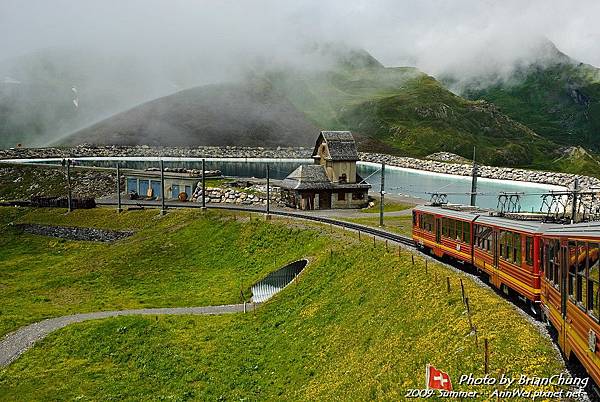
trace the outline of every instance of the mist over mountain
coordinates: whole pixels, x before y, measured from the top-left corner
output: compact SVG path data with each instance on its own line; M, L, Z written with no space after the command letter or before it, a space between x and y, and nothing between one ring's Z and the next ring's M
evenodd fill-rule
M492 3L463 0L432 2L377 0L366 2L325 1L279 2L272 0L202 2L139 0L98 2L7 0L0 5L0 146L36 146L54 143L98 142L172 144L301 144L308 140L303 130L330 129L352 129L367 149L418 156L442 150L469 157L475 145L482 160L489 163L552 168L582 157L596 159L598 122L598 71L592 64L600 65L600 31L594 17L600 13L600 3L584 0L575 8L568 2L535 0L525 3L514 0ZM581 146L585 152L562 152L572 145Z
M455 89L460 82L458 92L470 99L484 99L497 105L501 111L529 127L539 134L561 145L581 145L596 152L600 151L600 69L573 59L560 51L552 42L546 40L540 44L537 52L538 58L526 64L516 65L509 76L481 77L466 80L459 77L445 78L446 84Z

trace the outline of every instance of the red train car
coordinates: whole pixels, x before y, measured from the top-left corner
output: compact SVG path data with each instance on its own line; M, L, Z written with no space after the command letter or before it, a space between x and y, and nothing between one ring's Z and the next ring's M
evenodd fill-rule
M600 384L600 307L599 303L600 281L600 223L561 225L544 231L540 250L543 268L543 274L541 299L543 309L551 325L556 329L560 347L567 358L575 357L585 368L596 384Z
M472 246L473 242L472 231L472 223L476 219L477 215L467 212L441 208L430 206L418 206L413 209L413 229L412 233L413 239L418 246L430 251L437 256L441 257L445 255L467 263L472 263Z
M539 222L514 220L486 215L478 215L474 222L474 246L473 265L479 270L485 273L491 284L507 293L514 292L533 303L536 311L540 301L541 287L541 273L539 247L542 232L549 225Z
M559 346L567 358L575 357L583 366L596 384L600 383L600 223L586 223L565 225L517 220L494 216L482 211L457 210L430 206L418 206L413 211L413 239L417 245L439 256L448 256L471 265L488 277L491 284L508 292L512 291L541 309L542 314L558 334Z
M413 239L417 245L432 251L438 257L447 256L472 265L485 274L490 283L508 293L513 291L535 304L540 302L541 285L540 281L541 275L539 255L539 246L540 236L546 224L538 222L518 221L494 216L475 210L459 210L430 206L418 206L413 211Z

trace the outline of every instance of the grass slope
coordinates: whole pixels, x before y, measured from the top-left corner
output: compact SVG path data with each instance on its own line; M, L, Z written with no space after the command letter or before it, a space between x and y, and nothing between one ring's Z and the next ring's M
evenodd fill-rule
M249 287L269 272L291 261L309 255L324 242L314 232L276 226L271 228L256 222L225 222L234 215L222 219L212 213L205 215L193 210L173 211L162 219L152 210L129 212L118 215L111 209L79 210L67 215L57 210L27 210L0 208L0 221L3 234L0 238L0 273L1 277L0 308L0 336L21 326L44 318L81 312L133 308L179 306L197 306L240 302L240 288L249 299ZM132 229L138 232L132 237L112 244L72 241L19 233L9 222L30 222L71 226L88 226L112 229ZM288 241L291 235L299 239L291 247Z
M280 265L283 254L312 254L312 261L299 280L254 313L215 317L123 317L74 325L52 334L0 373L0 398L4 400L53 400L57 399L132 400L216 400L248 399L253 400L330 400L403 399L407 388L423 388L425 364L430 363L449 372L457 389L466 389L457 384L458 375L472 372L483 376L483 351L474 343L461 299L459 278L463 279L479 335L491 339L490 375L552 375L564 369L553 346L508 303L486 288L482 288L463 275L431 262L426 273L423 260L417 256L414 267L409 253L404 250L400 257L383 246L348 232L322 228L314 223L300 223L315 230L294 231L296 223L285 220L241 222L215 216L205 219L190 212L193 223L184 224L187 212L164 218L159 227L161 243L177 249L192 236L198 249L198 239L210 239L215 245L210 258L222 268L210 275L219 276L243 259L245 270L262 262L266 271ZM238 287L237 280L201 280L177 267L176 261L168 260L160 269L171 272L146 289L160 293L163 286L183 288L178 296L181 303L233 300ZM27 214L20 219L102 225L102 212L84 211L72 218L46 211ZM194 283L196 292L205 294L203 298L186 298L181 276ZM145 273L134 269L122 270L122 280L144 277ZM146 224L125 215L109 226L120 227L134 219L138 228ZM142 229L132 243L151 237L151 229ZM102 255L118 254L118 246L106 246ZM446 275L452 282L451 294L446 292ZM269 248L280 241L286 241L284 248ZM21 237L22 242L36 243L33 239ZM54 252L38 249L41 256ZM111 277L110 271L99 275Z

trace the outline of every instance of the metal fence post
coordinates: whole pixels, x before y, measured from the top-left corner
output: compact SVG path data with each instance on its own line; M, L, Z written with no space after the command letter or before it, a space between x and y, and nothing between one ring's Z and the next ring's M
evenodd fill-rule
M70 159L66 159L67 176L68 196L68 212L72 212L72 197L71 178L71 174L70 169L71 161Z
M385 190L384 192L385 176L385 163L382 163L381 168L381 179L380 200L380 219L379 226L383 227L384 225L384 198Z
M267 197L266 212L266 220L270 219L270 168L268 164L267 163L266 170L266 187L267 185L266 192Z
M161 157L160 161L161 181L161 209L160 213L161 215L165 215L166 213L165 196L164 175L164 163Z
M202 210L205 210L206 208L205 199L206 195L205 174L205 159L202 159L202 205Z
M121 178L120 173L120 165L117 161L116 171L116 175L117 193L117 212L120 213L122 212L121 197L120 178Z

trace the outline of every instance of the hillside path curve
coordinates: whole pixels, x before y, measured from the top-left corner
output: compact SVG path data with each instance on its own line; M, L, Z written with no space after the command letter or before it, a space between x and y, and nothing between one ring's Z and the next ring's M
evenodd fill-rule
M6 335L0 341L0 367L4 367L8 365L30 348L38 341L44 338L52 332L74 323L78 323L90 320L121 316L142 315L220 315L234 313L244 312L259 304L248 303L244 304L237 304L195 307L152 308L94 312L76 314L46 319L26 326Z

